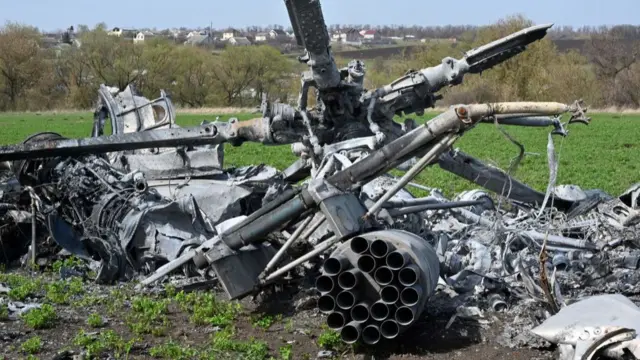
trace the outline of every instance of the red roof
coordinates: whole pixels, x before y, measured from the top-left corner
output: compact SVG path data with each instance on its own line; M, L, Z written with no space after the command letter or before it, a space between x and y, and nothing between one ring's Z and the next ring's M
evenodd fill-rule
M376 33L376 30L367 30L363 32L363 35L372 35Z

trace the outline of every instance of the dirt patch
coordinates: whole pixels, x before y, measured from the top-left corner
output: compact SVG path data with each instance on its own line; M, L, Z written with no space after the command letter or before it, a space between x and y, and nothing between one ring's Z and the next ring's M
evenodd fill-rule
M325 317L314 309L313 298L306 294L297 294L293 299L282 293L252 300L246 299L232 307L221 293L209 290L197 290L188 294L169 289L161 294L142 294L131 285L101 286L85 281L83 293L69 296L53 296L51 284L61 284L55 276L24 276L21 281L39 280L41 287L23 302L49 303L51 299L69 299L67 304L53 303L57 317L53 328L35 330L24 318L16 320L0 320L0 359L28 358L30 348L34 359L71 359L73 355L93 350L92 357L98 359L111 357L134 359L164 358L169 359L211 358L212 351L220 359L265 359L271 356L275 359L316 359L320 351L329 350L333 358L418 359L554 359L554 352L530 349L507 349L498 344L497 339L502 330L502 320L498 319L486 327L469 320L456 320L450 328L445 329L451 317L448 313L429 314L396 339L384 341L373 347L349 347L337 342L336 334L324 328ZM105 322L99 326L91 322L98 318ZM28 347L29 342L39 342L40 346Z

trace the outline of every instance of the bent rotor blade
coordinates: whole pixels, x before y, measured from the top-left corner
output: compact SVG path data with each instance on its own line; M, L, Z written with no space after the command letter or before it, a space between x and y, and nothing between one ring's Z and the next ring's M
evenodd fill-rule
M528 45L545 37L548 31L554 24L545 24L529 27L480 47L468 51L465 55L465 59L469 65L469 73L479 73L507 60L516 55L524 51Z

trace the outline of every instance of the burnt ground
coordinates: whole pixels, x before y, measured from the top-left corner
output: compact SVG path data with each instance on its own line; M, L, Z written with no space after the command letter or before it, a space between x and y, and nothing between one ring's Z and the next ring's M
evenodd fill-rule
M95 285L89 279L73 278L61 281L58 273L33 273L0 273L0 283L9 284L10 294L0 294L0 298L52 305L53 311L32 310L16 320L8 320L0 304L0 359L104 359L108 358L137 359L317 359L321 350L329 350L333 358L368 359L553 359L555 354L551 350L507 349L498 344L498 337L502 330L502 321L496 318L485 328L475 321L457 319L450 328L445 330L452 314L429 315L398 338L372 348L344 346L337 335L323 326L325 318L315 310L312 298L299 295L297 301L274 296L268 299L246 299L235 305L222 300L225 295L209 290L181 292L171 286L146 294L135 290L132 284L105 286ZM509 319L508 313L501 318Z

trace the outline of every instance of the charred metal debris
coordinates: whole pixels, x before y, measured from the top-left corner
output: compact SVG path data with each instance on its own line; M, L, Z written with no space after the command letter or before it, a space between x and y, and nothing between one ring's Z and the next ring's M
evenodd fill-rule
M339 332L345 342L373 345L397 337L425 317L431 304L443 299L457 314L450 320L491 312L509 312L511 320L502 337L507 346L558 344L562 359L589 359L598 354L621 358L640 355L637 345L638 310L629 298L640 293L638 235L640 185L635 185L619 197L573 185L556 185L557 163L552 135L566 136L569 123L590 123L581 103L525 102L457 105L421 125L407 118L401 125L393 117L421 114L436 103L440 88L460 84L466 74L478 74L526 50L528 45L544 37L550 25L533 26L468 52L461 59L445 58L441 64L410 73L379 89L367 90L362 86L367 67L357 59L341 70L335 65L319 2L305 0L285 0L297 40L307 51L299 59L310 67L303 75L298 106L263 101L259 116L249 121L207 122L186 129L175 124L175 109L165 92L155 101L139 96L132 85L122 90L101 86L91 136L81 139L66 139L55 133L36 133L20 144L0 147L3 179L1 186L1 262L9 265L23 259L42 261L55 254L72 254L96 266L96 280L102 283L138 279L143 287L182 276L209 283L214 279L232 300L285 286L301 290L309 283L316 291L317 310L326 314L327 325ZM483 123L548 127L550 182L546 192L536 191L508 174L452 147L457 139ZM264 165L225 169L223 143L240 146L247 141L271 145L289 144L299 159L283 171ZM467 191L449 200L438 190L411 182L426 167L435 165L475 183L485 190ZM311 88L316 92L318 104L310 109L305 101ZM387 174L392 168L406 171L401 179ZM427 197L413 197L411 187L427 192Z

